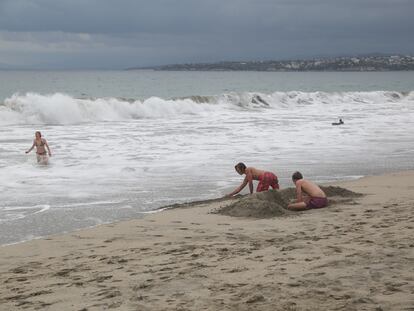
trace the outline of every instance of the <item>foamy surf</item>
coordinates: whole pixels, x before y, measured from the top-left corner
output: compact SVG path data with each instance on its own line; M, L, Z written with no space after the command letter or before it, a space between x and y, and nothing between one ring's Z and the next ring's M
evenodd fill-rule
M6 207L2 209L1 210L1 214L0 223L2 222L20 219L22 219L28 216L45 212L50 209L50 205L36 205L32 206L20 206Z

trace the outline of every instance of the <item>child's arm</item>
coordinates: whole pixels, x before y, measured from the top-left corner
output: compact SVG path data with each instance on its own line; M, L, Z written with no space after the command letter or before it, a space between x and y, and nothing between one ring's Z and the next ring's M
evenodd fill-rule
M299 181L297 182L296 183L296 193L297 199L296 203L292 203L288 205L288 209L293 210L298 210L298 211L307 209L307 204L303 201L302 192L302 188L301 184L303 184Z
M44 144L46 145L49 155L50 156L52 156L49 146L46 140L44 140Z
M33 143L30 149L25 152L26 154L30 152L31 152L31 149L32 151L35 146L35 141L33 141Z
M248 182L247 175L241 185L232 192L226 196L230 197L238 193L247 185Z
M301 183L299 182L297 182L296 185L296 193L297 201L296 201L297 203L302 202L303 202L302 191Z
M246 171L246 176L245 181L249 183L249 186L250 194L253 194L253 176L251 171L249 170Z

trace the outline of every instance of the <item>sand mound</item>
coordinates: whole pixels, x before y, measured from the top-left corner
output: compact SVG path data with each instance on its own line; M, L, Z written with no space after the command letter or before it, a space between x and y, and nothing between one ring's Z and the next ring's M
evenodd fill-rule
M328 197L333 197L333 196L349 198L354 198L363 196L362 194L351 191L345 188L338 187L334 186L321 186L321 188L325 193Z
M288 188L280 191L272 190L266 192L256 193L252 195L242 197L232 204L225 206L215 212L225 215L237 217L268 218L275 217L279 217L292 214L294 212L287 210L287 206L290 201L295 198L295 188ZM346 203L353 202L353 198L359 197L362 195L344 188L331 186L326 187L322 186L322 188L327 195L330 203L329 206L340 203Z
M240 198L240 199L233 203L218 210L217 212L221 214L237 217L268 218L278 216L282 216L291 213L287 208L288 201L282 197L282 191L269 190L271 191L258 193Z

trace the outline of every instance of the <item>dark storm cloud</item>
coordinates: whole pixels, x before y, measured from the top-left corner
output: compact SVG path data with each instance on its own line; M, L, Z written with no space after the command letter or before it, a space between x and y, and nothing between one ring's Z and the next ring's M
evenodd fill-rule
M410 0L313 0L162 0L144 1L122 0L114 1L91 0L0 0L0 62L19 63L19 56L36 66L36 59L42 59L53 68L64 62L65 66L75 66L111 67L194 61L211 61L235 59L272 59L296 57L311 57L321 55L350 54L377 52L414 53L414 43L412 37L414 22L411 15L414 10L414 1Z
M317 27L329 25L334 28L338 28L342 26L352 26L356 24L370 26L374 21L378 27L383 23L401 25L412 20L411 16L414 5L413 0L375 0L343 1L333 0L319 1L303 0L299 1L235 0L164 0L142 1L124 0L116 1L94 0L85 1L77 0L2 0L0 7L0 29L11 31L52 31L98 33L126 33L130 32L167 33L179 33L208 32L220 30L231 30L236 32L240 30L248 30L252 31L269 29L278 30L273 27L287 25L300 28L304 25Z

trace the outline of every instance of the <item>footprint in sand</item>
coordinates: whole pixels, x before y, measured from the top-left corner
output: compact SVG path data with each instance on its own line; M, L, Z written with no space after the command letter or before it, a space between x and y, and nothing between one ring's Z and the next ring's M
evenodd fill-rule
M11 281L15 281L20 282L27 281L28 279L24 277L16 277L14 278L12 277L7 279L3 282L6 283L10 283Z
M67 268L68 269L63 269L55 273L54 276L65 277L69 276L69 274L70 274L77 271L75 270L77 269L73 269Z
M111 243L117 240L120 240L124 238L121 237L115 237L102 241L105 243Z
M327 248L331 249L333 252L337 253L341 253L343 252L341 247L328 245Z
M261 302L264 302L265 300L265 298L261 295L256 295L252 296L246 300L246 303L249 304Z
M273 232L277 233L281 231L278 229L265 229L262 231L269 232Z
M122 295L120 291L119 290L115 290L112 286L112 288L104 289L99 291L95 293L95 295L103 298L106 299L117 297Z
M9 270L9 272L16 274L27 274L29 269L26 267L23 266L19 267Z
M283 247L279 250L282 252L291 251L297 249L297 247L293 246L287 246Z

